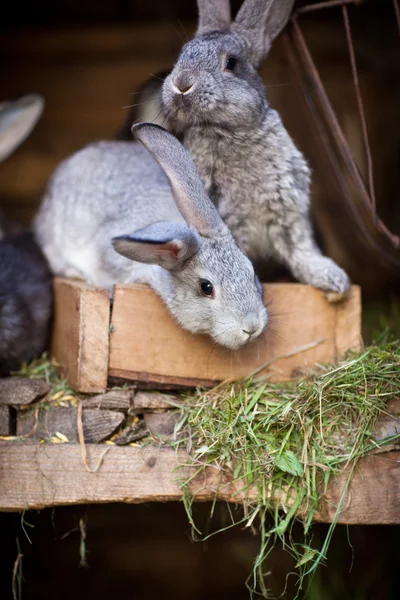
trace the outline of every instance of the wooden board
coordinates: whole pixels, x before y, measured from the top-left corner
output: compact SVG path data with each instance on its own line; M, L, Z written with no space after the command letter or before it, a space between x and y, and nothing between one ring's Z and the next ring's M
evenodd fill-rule
M73 388L82 392L101 392L106 388L107 382L108 356L108 342L110 311L110 303L109 296L106 290L91 287L80 281L71 280L55 279L54 284L54 317L52 341L52 356L60 364L63 374Z
M261 373L269 373L272 380L281 381L294 377L319 362L334 362L346 349L359 347L361 331L361 305L359 288L354 286L348 299L339 304L330 304L318 289L299 284L264 284L265 301L270 304L270 325L260 338L244 348L234 352L216 345L207 336L191 334L178 326L159 297L146 286L118 285L115 289L110 342L109 376L165 384L200 385L211 385L218 381L247 376L266 362L270 362L269 368Z
M94 472L89 472L82 463L81 449L78 443L62 445L0 442L0 511L18 511L63 505L114 502L137 503L182 500L182 493L177 482L178 476L188 476L193 472L188 467L178 472L175 451L171 448L148 446L141 448L100 445L86 445L88 465ZM400 524L400 452L390 452L366 457L360 461L354 472L348 492L343 501L339 522L353 524ZM198 501L214 500L215 490L218 489L218 499L233 502L240 502L243 496L239 485L235 486L221 476L219 470L210 468L193 480L192 491ZM350 466L328 488L326 498L322 500L317 521L330 522L334 516L348 478ZM185 452L180 452L179 459L182 464L186 459ZM249 492L250 497L254 497L255 490Z

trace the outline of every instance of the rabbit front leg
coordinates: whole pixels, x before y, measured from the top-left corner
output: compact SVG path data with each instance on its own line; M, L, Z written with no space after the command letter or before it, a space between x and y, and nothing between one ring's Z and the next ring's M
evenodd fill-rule
M279 221L269 226L269 237L276 255L289 269L294 277L301 282L319 288L326 294L328 301L333 302L339 301L347 295L350 287L350 282L346 273L331 259L322 254L315 242L311 225L307 216L299 212L291 215L292 218L285 222Z

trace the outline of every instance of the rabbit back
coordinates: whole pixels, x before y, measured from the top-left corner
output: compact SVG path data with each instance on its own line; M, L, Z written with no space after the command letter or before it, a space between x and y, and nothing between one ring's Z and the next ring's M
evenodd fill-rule
M4 375L20 367L21 362L28 362L42 353L46 348L48 342L49 326L52 304L52 277L44 257L31 232L25 232L3 240L0 245L0 374Z
M135 266L132 262L115 252L111 243L112 238L144 227L158 221L172 220L178 222L184 221L174 201L166 175L148 151L140 145L126 142L98 142L87 147L70 157L57 168L50 181L34 224L36 237L54 273L63 276L83 278L90 283L109 288L113 283L128 281L130 273Z

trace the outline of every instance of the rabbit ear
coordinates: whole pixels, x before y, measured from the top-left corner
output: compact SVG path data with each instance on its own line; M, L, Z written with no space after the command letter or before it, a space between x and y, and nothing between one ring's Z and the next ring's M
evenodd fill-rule
M190 154L176 138L161 127L153 124L144 123L132 126L132 134L144 144L154 157L168 177L176 204L185 221L194 228L203 236L208 238L219 237L228 233L227 228L213 204L206 194L204 187Z
M199 16L199 21L196 35L200 35L216 31L228 31L231 23L230 0L197 0Z
M286 24L288 20L294 4L294 0L245 0L238 13L232 26L232 30L246 40L251 53L251 60L256 67L268 53L273 40L281 31Z
M193 256L201 246L201 242L199 236L186 226L180 223L168 222L158 222L146 227L131 234L115 237L111 240L115 250L120 254L132 260L148 264L157 264L168 270L175 270L181 268L187 260Z
M35 94L25 96L14 102L5 102L0 104L0 160L6 159L13 151L30 133L42 113L44 105L43 97Z

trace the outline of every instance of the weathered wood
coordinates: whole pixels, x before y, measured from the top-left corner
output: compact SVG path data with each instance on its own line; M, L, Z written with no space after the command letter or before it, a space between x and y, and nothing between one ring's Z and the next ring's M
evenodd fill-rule
M361 339L361 288L357 286L353 286L349 298L344 302L340 302L336 304L335 346L336 357L341 357L348 349L360 347Z
M91 397L86 398L82 400L83 408L95 408L103 410L117 410L125 412L129 411L132 405L132 398L133 394L132 391L126 390L110 390L109 392Z
M271 284L264 286L265 302L272 302L271 317L273 328L268 328L258 340L242 349L233 352L214 344L207 336L193 335L179 327L157 295L145 286L134 286L120 285L115 287L110 344L109 375L144 381L188 383L197 384L201 380L205 385L226 379L246 376L265 363L269 363L263 373L269 373L271 380L285 380L307 370L317 362L332 362L347 349L358 347L360 342L360 291L354 286L348 299L339 304L329 304L323 294L314 288L298 284Z
M77 409L73 407L69 408L64 408L60 407L54 408L50 407L39 411L25 411L17 415L17 436L29 436L33 439L45 439L55 437L60 433L67 438L69 442L79 442L77 423ZM87 443L98 443L110 437L124 421L125 416L123 412L89 409L83 410L82 419L84 438Z
M54 284L55 292L55 317L52 350L70 384L79 391L88 392L104 391L108 377L179 387L211 386L222 380L246 376L258 369L275 381L287 380L308 370L318 362L332 362L347 349L358 347L360 338L360 290L354 286L348 299L338 304L329 304L320 290L299 284L272 284L264 286L265 302L272 303L271 325L258 340L242 349L233 352L214 344L208 336L193 335L179 327L157 295L147 286L120 285L115 287L113 308L110 328L109 323L110 308L108 295L105 290L93 288L82 282L74 280L56 279Z
M22 406L27 405L43 397L50 391L51 387L44 379L30 379L23 377L14 376L0 379L0 404L6 404L12 406Z
M0 405L0 436L8 436L12 434L11 423L11 410L9 406L4 405Z
M165 394L158 392L151 392L139 391L134 395L133 406L133 410L137 413L151 412L170 409L172 408L181 406L184 401L177 396L170 394Z
M88 472L82 462L81 450L78 444L67 444L61 445L0 442L0 510L11 510L18 511L62 505L115 502L136 503L154 501L181 500L182 493L177 482L178 477L187 477L194 473L188 466L177 471L177 457L175 451L170 448L147 446L140 448L97 445L86 445L88 465L95 473ZM400 524L400 452L393 452L382 455L370 456L360 460L353 474L348 493L342 503L342 511L338 519L339 523L360 524ZM239 485L233 486L217 469L208 468L205 472L193 479L192 491L197 501L213 500L217 489L219 501L240 502L244 495ZM328 487L326 498L322 500L320 510L315 520L329 522L333 519L347 481L351 465ZM182 465L186 460L186 455L182 450L177 456ZM254 490L249 492L250 498L256 494Z
M52 342L52 356L60 364L63 374L68 380L72 387L82 392L100 392L105 391L107 384L109 318L110 320L110 303L109 296L106 290L88 286L82 281L55 279L54 284L54 318Z
M144 421L149 431L153 436L160 437L169 437L173 435L175 426L178 420L177 415L169 411L161 413L148 413L144 414Z

